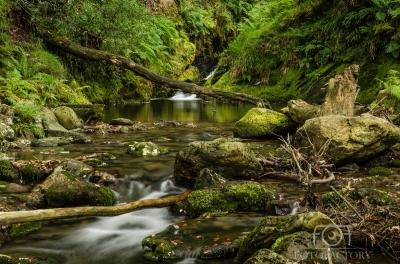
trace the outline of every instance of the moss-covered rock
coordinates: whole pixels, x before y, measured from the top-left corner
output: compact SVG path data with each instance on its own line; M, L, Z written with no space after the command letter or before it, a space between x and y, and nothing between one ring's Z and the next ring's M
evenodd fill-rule
M5 255L0 255L0 263L3 264L55 264L59 263L59 262L50 258L44 257L46 258L38 257L28 257L30 256L24 257L13 257Z
M42 228L42 222L29 222L27 223L22 223L14 224L12 225L10 230L9 231L9 235L14 237L19 236L25 235L33 232Z
M295 146L301 149L303 153L308 154L312 153L313 149L319 150L326 146L325 153L326 157L330 159L337 165L365 161L373 157L391 147L400 140L400 128L383 119L366 114L356 117L348 117L336 115L323 116L307 120L302 127L297 130L295 137Z
M116 199L114 193L108 188L103 186L99 187L92 183L83 182L77 181L70 181L68 182L55 182L47 189L46 194L46 199L48 206L57 208L58 207L88 206L110 206L114 204Z
M339 239L341 239L340 231L336 228L332 228L328 230L324 229L328 226L336 226L328 216L318 212L310 212L291 216L267 216L250 232L244 240L235 259L235 262L240 263L244 262L244 261L258 250L265 248L271 248L271 247L279 237L301 231L305 231L311 233L316 233L320 234L325 230L325 234L337 239L332 241L332 243L337 243ZM342 248L346 246L341 242L339 241Z
M82 128L84 127L84 123L82 119L77 116L74 110L69 107L65 106L58 106L60 107L56 107L53 111L59 123L60 124L65 128L69 130L75 129L78 128Z
M305 231L301 231L282 236L277 239L275 243L271 246L271 250L291 260L309 264L319 263L324 264L346 264L348 259L341 253L346 248L338 249L333 248L329 241L328 236L322 238L320 233L310 233ZM331 261L329 261L327 255L329 250ZM332 243L338 243L342 245L340 240L337 242Z
M368 172L369 175L390 175L394 173L390 168L380 167L373 167L375 168L371 168Z
M193 188L195 190L206 188L210 188L214 186L219 186L217 185L223 184L227 182L227 179L207 168L201 170L195 184Z
M188 201L187 210L188 215L193 218L197 217L206 212L222 212L245 211L264 211L268 209L269 202L273 199L273 191L258 183L252 182L231 182L221 185L214 189L207 189L197 190L190 193L187 200Z
M36 167L31 164L27 164L26 166L22 167L22 169L20 171L21 178L24 183L35 182L39 182L43 180L45 175L44 174L40 169Z
M134 154L137 156L157 156L159 155L168 153L169 151L165 148L157 146L155 143L151 142L129 142L129 147L126 152L129 153Z
M261 217L257 215L247 214L209 214L203 218L184 221L171 225L161 232L147 237L142 242L142 246L149 250L145 255L146 259L158 261L182 258L189 256L199 259L226 258L233 257L237 252L242 242L243 234L248 232L260 221Z
M253 108L247 112L245 116L241 118L237 123L236 121L233 131L235 136L246 138L255 138L275 136L281 134L285 134L291 132L295 129L296 125L292 119L284 114L271 110L263 108Z
M0 179L1 181L14 182L19 182L19 177L18 170L14 167L10 161L6 160L0 160Z
M380 191L375 189L367 188L357 188L359 189L344 190L338 192L351 203L355 204L359 203L362 199L367 199L369 203L382 206L392 204L395 200L389 196L387 192ZM330 205L335 207L337 210L343 209L347 209L348 207L347 203L338 195L334 192L328 192L323 194L317 203L322 206L326 206Z
M244 264L262 264L266 263L271 264L293 264L297 263L269 249L260 249L251 256Z
M185 186L192 187L195 183L200 171L205 168L207 168L227 179L251 179L257 176L263 171L263 167L259 162L254 153L244 144L232 139L220 138L213 141L198 141L188 144L188 146L179 151L176 156L174 168L174 180L179 184Z

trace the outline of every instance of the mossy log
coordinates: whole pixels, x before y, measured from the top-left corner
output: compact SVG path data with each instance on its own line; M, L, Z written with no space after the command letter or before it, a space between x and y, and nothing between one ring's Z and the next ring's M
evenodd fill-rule
M189 190L184 193L167 197L156 199L141 200L125 204L122 204L114 206L89 206L69 208L61 208L45 209L26 211L0 212L0 225L7 225L11 224L29 222L51 220L62 219L76 217L103 216L110 216L119 215L141 209L159 207L166 207L186 199L190 192Z
M359 65L354 64L345 69L343 73L332 78L328 82L324 87L327 91L323 105L311 105L301 100L292 100L288 102L288 107L287 111L294 121L301 124L305 122L308 119L315 117L330 115L341 115L350 117L354 115L354 111L355 103L359 90L358 84L357 84L359 72Z
M115 66L125 68L146 79L160 85L166 86L172 89L181 91L185 93L190 93L217 98L228 99L238 101L248 102L256 105L260 104L265 105L271 108L269 103L267 100L245 94L205 88L193 83L190 83L178 81L161 76L149 70L122 56L99 50L92 49L84 47L70 41L67 37L54 34L53 32L48 31L42 33L47 43L61 50L83 59L108 63Z

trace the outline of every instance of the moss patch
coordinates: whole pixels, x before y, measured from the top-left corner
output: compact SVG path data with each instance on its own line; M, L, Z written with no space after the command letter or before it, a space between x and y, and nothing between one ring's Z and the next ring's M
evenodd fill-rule
M25 235L33 232L42 228L42 222L30 222L28 223L23 223L13 224L9 232L9 235L14 237L19 236Z
M193 191L188 197L188 204L187 211L189 216L193 218L207 212L221 212L244 211L260 211L268 209L268 203L273 197L272 191L259 184L253 183L237 183L229 186L225 185L217 189L206 189Z
M15 168L14 167L10 161L4 160L0 160L0 180L8 182L15 182L15 183L19 182L19 179L18 170Z
M390 168L380 167L376 167L372 168L368 171L369 175L392 175L394 173L393 170L389 169Z

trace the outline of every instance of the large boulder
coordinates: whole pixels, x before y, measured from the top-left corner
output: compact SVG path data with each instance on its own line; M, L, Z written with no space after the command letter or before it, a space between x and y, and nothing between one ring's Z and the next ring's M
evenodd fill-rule
M42 122L43 128L47 130L66 131L66 129L59 123L57 118L54 113L54 112L49 109L45 107L42 107L41 110Z
M232 139L220 138L213 141L199 141L193 142L178 152L176 156L174 170L174 180L180 185L192 187L196 181L197 176L202 169L208 168L228 179L251 179L257 176L263 171L263 167L259 162L254 153L244 144Z
M338 165L363 161L370 159L400 141L400 128L383 119L368 114L364 114L358 117L348 117L335 115L318 117L307 120L302 127L297 130L295 137L295 146L300 149L306 154L312 154L313 149L319 151L325 148L324 156L330 159Z
M320 237L323 236L326 242L338 248L345 248L345 240L342 232L329 217L319 212L311 212L290 216L267 216L250 232L244 240L235 259L235 263L242 263L248 259L252 255L260 249L271 249L279 253L283 252L275 249L279 247L275 244L281 237L298 232L303 231L313 234Z
M235 125L233 131L236 136L244 138L254 138L274 136L277 134L282 134L290 132L294 130L295 124L291 118L281 113L271 110L264 108L253 108L247 112L245 116L240 119Z
M54 109L53 110L54 113L57 118L58 122L65 128L69 130L80 128L84 128L84 123L82 119L78 117L73 109L69 107L65 106L61 106Z

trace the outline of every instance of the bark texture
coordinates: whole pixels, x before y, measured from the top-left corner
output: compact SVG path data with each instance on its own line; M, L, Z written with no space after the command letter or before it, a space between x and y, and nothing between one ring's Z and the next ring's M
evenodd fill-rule
M118 215L141 209L157 207L164 207L169 206L186 199L190 191L183 192L185 193L158 199L153 199L141 200L125 204L122 204L114 206L89 206L69 208L58 208L27 211L0 212L0 225L6 225L18 223L40 221L60 219L75 217L104 216L109 216Z
M301 124L311 118L329 115L339 115L352 117L354 114L355 101L359 91L358 84L357 86L359 71L359 65L354 64L345 69L343 73L332 78L329 81L326 85L327 93L323 105L311 105L302 100L292 100L288 102L288 108L284 110L291 116L294 121Z

